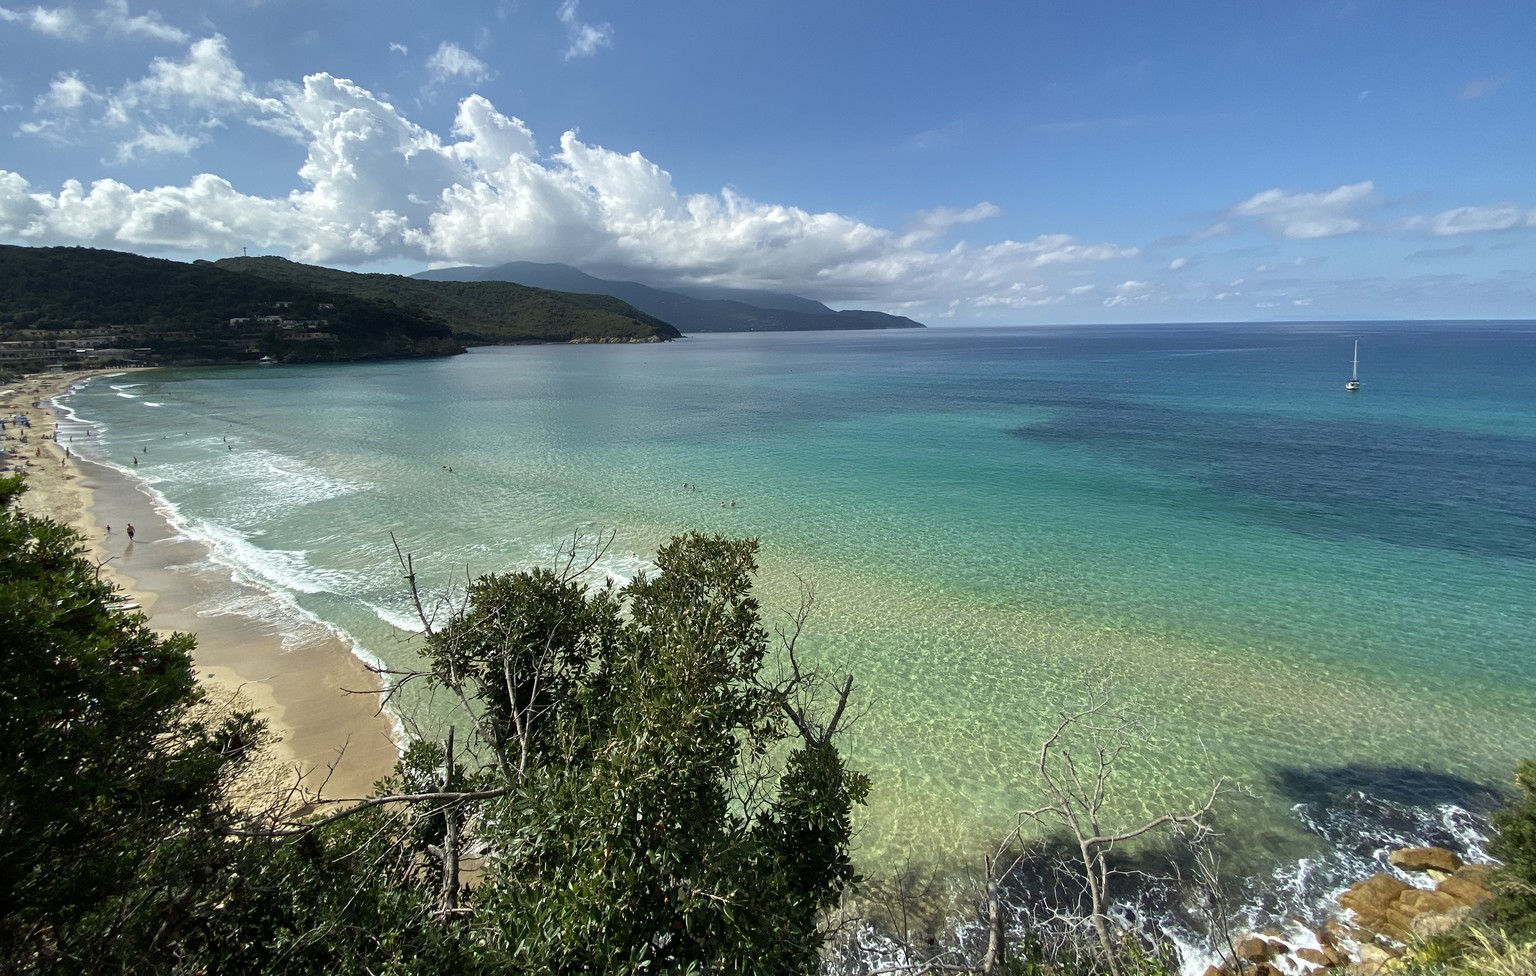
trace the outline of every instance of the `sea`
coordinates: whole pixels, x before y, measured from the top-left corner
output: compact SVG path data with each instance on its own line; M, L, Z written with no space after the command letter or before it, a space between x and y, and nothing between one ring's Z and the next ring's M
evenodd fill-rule
M551 564L565 546L612 534L598 570L622 582L650 570L658 545L686 530L761 540L759 592L769 627L785 627L807 592L814 600L799 652L829 673L854 675L855 718L844 747L874 785L859 828L857 857L866 874L896 869L971 870L1043 795L1036 768L1042 744L1064 714L1104 689L1129 736L1108 780L1107 824L1130 824L1200 803L1217 779L1222 870L1245 881L1242 910L1257 924L1313 923L1341 887L1377 869L1390 846L1434 841L1486 859L1487 812L1508 796L1515 762L1536 754L1536 322L1328 322L1299 324L1097 326L697 335L666 344L490 346L454 358L345 365L155 369L94 378L60 400L74 449L137 480L183 534L206 543L212 561L270 595L258 612L336 630L369 659L409 668L419 624L403 574L407 553L430 609L482 574ZM405 698L400 706L429 728L441 703ZM1344 391L1358 340L1362 390Z

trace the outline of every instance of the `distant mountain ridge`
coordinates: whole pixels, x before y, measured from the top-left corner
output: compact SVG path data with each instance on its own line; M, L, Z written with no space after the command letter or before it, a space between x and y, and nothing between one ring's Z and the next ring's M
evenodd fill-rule
M856 310L836 311L814 300L773 291L703 286L664 289L633 281L601 279L568 265L516 261L492 267L465 266L422 272L412 277L431 281L506 281L532 287L580 294L612 296L685 332L798 331L856 329L923 328L923 324L906 317L876 311Z

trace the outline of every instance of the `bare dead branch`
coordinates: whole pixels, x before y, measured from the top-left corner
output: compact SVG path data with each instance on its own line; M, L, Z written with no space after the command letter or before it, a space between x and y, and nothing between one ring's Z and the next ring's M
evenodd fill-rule
M239 836L278 838L302 835L375 807L400 804L439 803L460 803L494 798L506 795L510 790L505 787L474 791L435 791L411 794L397 794L363 799L353 798L325 800L325 804L350 804L345 808L324 816L300 822L285 822L283 826L261 830L233 830L232 835Z
M1085 704L1062 712L1055 727L1041 745L1034 769L1051 802L1018 813L1017 823L999 849L999 853L1021 835L1024 823L1066 829L1079 852L1077 870L1091 907L1086 920L1095 933L1105 964L1112 976L1121 976L1122 964L1110 931L1111 881L1118 874L1110 868L1108 855L1116 846L1164 829L1192 829L1197 841L1213 829L1209 819L1218 798L1228 791L1225 778L1216 777L1199 805L1183 811L1170 810L1128 827L1109 829L1105 826L1113 769L1133 742L1146 741L1142 724L1120 713L1105 721L1111 701L1109 689L1103 684L1089 688ZM1087 735L1091 760L1085 765L1074 752L1072 738Z

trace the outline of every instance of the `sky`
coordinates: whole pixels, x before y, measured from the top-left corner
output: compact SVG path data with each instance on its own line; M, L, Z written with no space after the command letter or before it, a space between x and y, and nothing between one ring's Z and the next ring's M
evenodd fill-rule
M794 0L482 0L241 0L0 3L0 244L95 246L187 261L259 253L349 270L399 272L520 260L571 264L604 278L764 288L951 325L1216 321L1536 318L1536 10L1531 0Z

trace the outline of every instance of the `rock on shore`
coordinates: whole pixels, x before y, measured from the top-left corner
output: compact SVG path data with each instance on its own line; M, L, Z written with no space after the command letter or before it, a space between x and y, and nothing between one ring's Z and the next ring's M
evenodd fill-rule
M1476 905L1492 896L1489 865L1465 865L1453 851L1433 847L1404 848L1390 853L1390 863L1406 873L1424 875L1423 884L1411 884L1384 871L1356 883L1339 896L1338 904L1348 912L1343 918L1332 920L1315 934L1317 945L1294 948L1272 936L1251 935L1237 941L1233 957L1207 969L1205 976L1308 976L1335 970L1368 976L1387 973L1408 942L1445 933L1460 923Z

